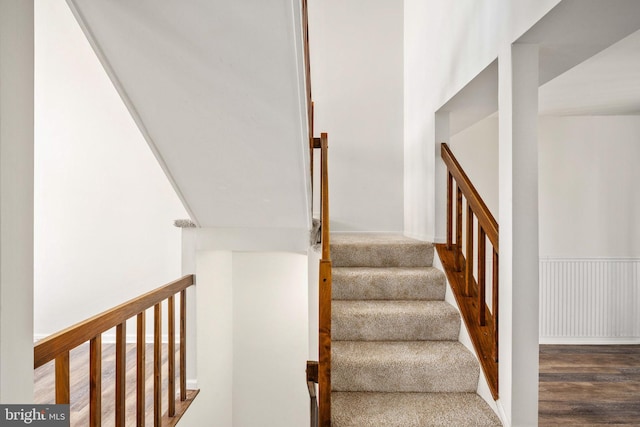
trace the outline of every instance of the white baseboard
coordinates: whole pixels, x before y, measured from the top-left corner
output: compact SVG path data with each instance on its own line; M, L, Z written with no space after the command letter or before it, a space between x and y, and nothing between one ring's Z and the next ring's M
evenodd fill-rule
M434 241L433 236L417 233L406 233L402 233L407 237L427 242L432 242Z
M353 230L355 231L347 230L343 230L337 231L331 230L331 234L338 234L336 235L345 234L375 234L379 235L380 234L386 234L393 235L402 234L404 233L400 230L396 231L390 230L392 231L361 231Z
M198 383L197 379L187 379L186 382L186 386L188 390L197 390L198 388Z
M500 399L496 401L497 413L503 425L503 427L511 427L510 421L507 417L506 412L504 408Z

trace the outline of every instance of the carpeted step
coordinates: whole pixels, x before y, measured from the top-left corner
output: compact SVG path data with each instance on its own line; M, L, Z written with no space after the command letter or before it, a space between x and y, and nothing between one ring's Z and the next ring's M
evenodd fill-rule
M377 341L395 341L442 340L457 341L460 328L460 317L458 311L445 301L334 301L332 305L332 340Z
M406 392L475 392L479 375L479 365L474 356L459 342L445 341L379 342L363 341L334 341L332 345L332 389L336 391Z
M403 268L347 267L333 268L333 300L443 300L445 296L445 276L443 272L433 267Z
M331 240L331 257L334 267L428 267L432 265L434 250L432 243L415 240L401 235L383 234L376 235L366 234L345 233L332 235Z
M332 397L332 427L413 427L436 426L456 427L479 426L501 426L500 422L496 415L476 393L373 393L351 392L333 392Z

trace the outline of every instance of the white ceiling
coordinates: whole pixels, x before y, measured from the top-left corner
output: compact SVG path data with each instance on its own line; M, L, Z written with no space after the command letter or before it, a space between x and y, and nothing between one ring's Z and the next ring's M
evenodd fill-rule
M544 115L617 115L640 114L640 0L563 0L515 42L537 44L540 49L540 71L539 112ZM496 112L498 108L498 68L496 59L466 86L439 109L450 113L450 134L454 135Z
M305 228L309 226L308 155L299 23L299 2L295 0L276 0L268 2L248 2L197 0L181 2L147 0L125 1L67 0L115 85L192 217L202 227L248 227Z
M540 87L539 95L539 109L541 114L552 115L619 115L640 114L640 30L627 37Z

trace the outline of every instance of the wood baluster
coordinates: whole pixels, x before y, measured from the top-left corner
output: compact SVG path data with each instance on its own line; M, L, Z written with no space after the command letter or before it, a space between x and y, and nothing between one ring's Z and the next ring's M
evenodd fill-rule
M457 184L456 187L456 238L454 260L454 267L457 272L463 271L462 270L461 260L462 254L462 192L459 186Z
M175 400L176 396L175 379L175 296L168 297L168 376L168 417L175 417Z
M137 342L136 346L137 354L136 379L136 427L144 427L145 425L146 404L145 397L145 386L146 376L145 372L146 354L146 312L144 311L137 315Z
M478 224L478 281L477 279L478 286L478 322L481 327L486 325L485 301L486 299L486 234L483 228Z
M161 427L162 409L162 380L161 369L162 365L161 336L162 329L161 320L161 303L159 303L154 306L154 406L153 411L154 417L154 427Z
M447 170L447 221L446 228L447 226L446 235L446 249L451 250L452 245L452 241L453 223L453 194L452 196L453 188L453 177L451 173Z
M115 386L115 423L116 427L124 427L126 420L126 335L126 321L116 326L116 339Z
M466 253L465 258L466 262L465 281L465 296L471 296L471 292L473 281L473 249L474 239L473 235L474 223L474 216L472 208L468 204L467 208L466 227Z
M55 359L55 388L56 404L70 404L70 372L69 368L70 354L68 351L62 354Z
M493 253L492 294L492 308L494 328L494 345L493 354L495 362L497 363L499 359L499 255L494 247Z
M180 354L179 358L180 364L180 400L184 402L187 398L186 385L186 335L186 328L187 304L186 300L187 296L186 290L180 291Z
M90 340L90 422L90 427L101 427L101 396L102 392L101 381L102 373L101 369L102 355L102 345L101 335L99 335Z

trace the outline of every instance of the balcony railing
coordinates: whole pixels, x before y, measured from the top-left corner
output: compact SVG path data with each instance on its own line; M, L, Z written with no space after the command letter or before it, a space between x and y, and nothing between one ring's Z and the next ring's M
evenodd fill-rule
M34 370L55 359L55 404L70 404L70 351L89 341L89 426L96 427L101 426L102 386L102 333L116 327L115 394L115 427L125 426L126 417L126 321L136 316L136 426L145 426L145 382L149 376L153 375L153 414L154 426L171 426L175 425L198 393L198 390L186 390L186 314L187 288L194 285L194 275L188 275L88 319L39 341L34 348ZM167 311L167 335L168 357L167 376L168 382L167 411L163 415L162 376L162 307L165 300ZM145 373L146 347L146 310L152 307L154 312L153 373ZM179 396L176 389L175 347L176 343L176 295L179 295Z

